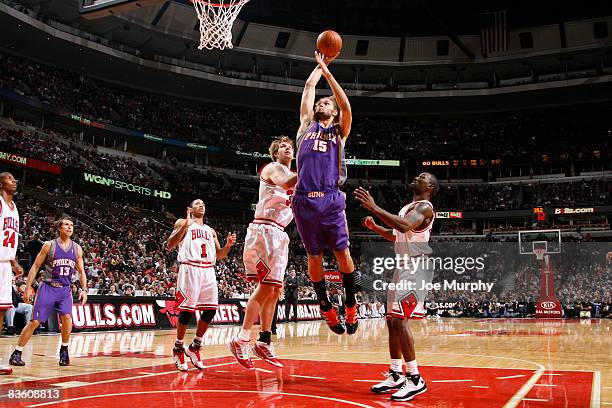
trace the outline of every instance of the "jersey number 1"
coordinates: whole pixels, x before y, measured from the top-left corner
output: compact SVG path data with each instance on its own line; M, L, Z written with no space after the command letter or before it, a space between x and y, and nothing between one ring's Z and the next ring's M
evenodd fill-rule
M203 258L207 258L207 248L206 244L202 244L201 247L201 257Z
M4 233L5 237L3 241L3 245L4 247L8 247L15 248L16 232L12 231L5 230Z

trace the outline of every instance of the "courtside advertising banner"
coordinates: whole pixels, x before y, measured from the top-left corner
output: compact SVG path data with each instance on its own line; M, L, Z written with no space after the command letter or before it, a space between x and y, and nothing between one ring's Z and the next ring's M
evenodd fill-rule
M97 331L147 329L171 329L176 327L179 313L176 300L172 298L135 297L131 298L120 297L90 296L87 304L81 305L75 301L72 309L73 331ZM238 325L242 323L247 299L228 299L220 302L217 312L213 320L212 324L233 324ZM301 300L298 304L298 321L317 320L321 318L317 301ZM285 317L284 304L279 303L277 309L277 318L282 321ZM196 321L195 317L190 324L195 327ZM199 311L194 314L199 318ZM289 318L293 317L292 310Z

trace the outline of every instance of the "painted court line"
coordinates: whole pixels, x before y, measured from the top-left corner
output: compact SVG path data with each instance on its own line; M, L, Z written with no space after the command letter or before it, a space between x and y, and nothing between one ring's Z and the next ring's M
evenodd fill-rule
M600 408L601 404L601 371L595 371L593 375L592 389L591 396L591 408Z
M558 385L554 384L534 384L534 386L545 387L555 387Z
M546 399L527 398L523 398L523 401L541 402L548 402L548 400Z
M66 403L75 401L90 400L99 398L134 395L148 395L156 393L164 394L169 393L171 394L176 393L252 393L276 395L283 395L310 398L343 403L364 408L374 408L371 406L356 402L328 397L306 394L279 392L271 392L251 390L161 390L157 391L146 391L136 392L118 393L98 395L93 395L73 398L61 401L56 401L33 405L29 405L29 407L35 407Z
M357 382L362 382L373 383L377 383L381 381L379 380L366 380L360 379L356 379L352 381Z
M290 377L302 378L309 379L317 379L324 380L327 378L323 377L310 376L298 375L290 375Z
M457 380L431 380L428 382L437 383L445 383L462 382L472 382L475 380L469 379L459 379Z
M77 381L66 381L68 382L63 382L52 384L51 385L51 386L65 388L69 388L85 386L89 385L91 384L87 382Z
M487 389L490 387L488 386L469 386L472 388L480 388Z
M496 377L496 379L511 379L524 377L527 375L515 375L511 376L506 376L500 377Z

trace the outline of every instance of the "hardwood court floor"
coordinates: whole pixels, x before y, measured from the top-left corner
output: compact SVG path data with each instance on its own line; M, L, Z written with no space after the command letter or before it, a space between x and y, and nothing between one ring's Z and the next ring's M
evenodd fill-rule
M390 406L437 407L612 407L612 320L454 319L428 320L412 323L421 373L428 383L429 391L406 403L391 403L386 395L371 395L369 387L383 378L381 372L388 370L387 338L384 319L360 320L360 329L354 337L333 335L320 321L278 325L277 351L286 366L279 370L257 359L255 370L248 371L237 365L225 345L240 329L236 326L213 326L206 335L204 353L206 369L180 373L175 370L170 358L174 339L174 331L134 331L79 334L74 335L70 347L72 366L62 368L57 365L59 336L36 336L23 352L27 367L14 367L14 375L0 377L0 395L6 395L10 390L61 387L61 401L23 399L18 401L0 397L0 406L102 406L106 408L146 406L182 407L199 406L275 407L338 406L385 407ZM17 338L1 338L0 354L6 362ZM189 330L187 340L194 333Z

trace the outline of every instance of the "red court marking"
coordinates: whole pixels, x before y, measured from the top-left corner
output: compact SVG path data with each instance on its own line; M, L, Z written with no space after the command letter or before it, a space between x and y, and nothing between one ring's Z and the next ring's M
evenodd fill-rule
M206 360L206 366L224 364L217 368L213 366L202 371L176 372L172 364L52 379L0 386L0 394L5 394L8 389L49 387L53 384L68 381L103 383L64 389L62 400L74 399L67 402L45 406L113 408L143 406L149 407L224 406L256 407L287 406L345 407L349 406L454 407L463 406L489 408L502 407L533 374L534 370L432 366L421 366L421 373L428 383L428 392L418 396L411 403L391 403L386 395L374 395L368 390L374 382L357 382L353 380L383 380L381 373L389 369L385 364L356 363L298 360L283 360L285 368L277 369L258 360L256 364L267 371L248 371L239 366L229 357ZM526 397L545 401L522 401L520 407L589 407L590 403L593 372L548 371L544 374L563 374L555 376L543 375L536 384L556 385L552 387L534 386ZM292 375L325 377L325 380L301 378ZM506 377L524 375L523 377L499 380L495 377ZM29 402L14 406L31 406L41 402ZM473 381L447 382L450 380L469 380ZM146 372L160 375L142 375Z

